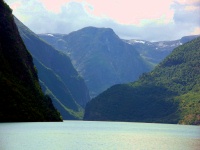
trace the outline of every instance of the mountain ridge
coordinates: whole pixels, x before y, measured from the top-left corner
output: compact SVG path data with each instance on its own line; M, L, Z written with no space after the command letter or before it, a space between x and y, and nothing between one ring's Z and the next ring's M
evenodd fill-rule
M7 122L42 121L61 121L60 115L53 105L51 99L43 94L40 86L38 80L37 72L35 66L34 68L33 60L30 54L27 50L20 36L12 14L12 11L8 5L4 1L0 1L0 64L0 85L1 89L0 100L0 122Z
M142 72L146 72L151 70L151 65L149 64L141 58L137 51L130 45L121 40L114 32L111 28L106 28L86 27L77 31L75 31L67 35L54 35L57 37L52 36L38 35L43 39L51 44L59 50L64 52L68 54L71 59L74 66L80 74L85 80L90 92L90 95L93 97L102 91L106 89L112 85L120 83L124 83L136 80Z
M38 69L38 73L40 81L42 88L45 93L50 95L53 100L53 102L57 109L59 109L64 119L81 119L80 112L83 113L83 109L86 104L86 102L90 100L89 93L88 95L88 90L83 79L79 75L71 63L71 61L66 54L58 51L51 46L49 44L42 40L33 32L24 25L15 17L15 21L18 26L18 29L23 40L30 53L32 54L35 64Z
M200 80L200 74L199 70L200 64L199 60L200 52L200 37L193 40L178 47L166 58L152 71L148 73L144 73L139 79L138 81L132 83L113 86L96 97L89 102L86 107L84 119L87 120L122 121L147 122L167 123L171 123L190 124L199 125L200 123Z
M161 41L153 42L142 40L135 39L129 40L123 40L129 44L133 45L143 58L149 62L155 65L156 65L160 62L167 56L177 47L194 39L200 36L200 35L192 35L188 36L185 36L177 40L169 41Z

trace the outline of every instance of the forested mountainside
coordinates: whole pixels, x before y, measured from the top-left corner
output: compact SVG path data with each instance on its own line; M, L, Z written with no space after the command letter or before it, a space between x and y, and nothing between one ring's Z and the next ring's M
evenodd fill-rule
M123 40L129 44L133 45L133 46L140 54L145 60L154 65L156 65L162 61L177 47L196 38L200 35L192 35L190 36L185 36L180 39L172 41L165 41L151 42L143 40L138 40L134 39L130 40Z
M0 122L8 122L31 121L61 121L60 115L53 105L51 99L43 94L39 84L36 69L33 64L32 58L25 46L19 34L13 18L12 11L7 4L6 4L1 0L0 3L0 65L0 87L1 91L0 98Z
M51 34L44 34L38 35L42 38L51 44L58 49L68 54L71 59L73 64L77 70L80 74L85 80L90 92L90 95L93 97L115 84L131 82L137 80L142 73L150 71L153 67L145 61L133 47L133 46L127 43L122 40L116 35L112 29L108 28L103 28L87 27L80 30L71 33L67 35Z
M200 60L199 62L200 54L200 38L191 41L178 47L151 72L143 74L138 81L132 83L126 84L116 85L110 88L89 102L86 107L84 119L87 120L133 121L136 122L152 122L169 123L192 124L200 124Z
M141 40L122 40L116 35L112 29L104 28L87 27L80 30L71 33L67 35L65 34L53 34L49 33L45 34L38 34L41 38L59 50L67 53L72 60L72 62L78 71L85 80L90 92L91 97L95 97L101 92L105 90L109 87L115 84L131 82L136 80L142 73L150 71L155 66L171 53L173 49L197 37L199 35L193 36L185 36L178 40L172 41L168 41L152 42ZM137 51L140 56L134 52L129 51ZM138 58L140 59L138 62Z
M63 53L58 51L54 48L42 40L34 33L30 30L24 25L16 18L14 18L21 36L28 50L33 57L34 62L38 70L38 74L39 78L43 91L51 97L55 106L60 112L64 120L65 119L81 119L83 116L83 111L86 104L90 99L88 89L83 79L77 72L72 65L71 61L67 55Z

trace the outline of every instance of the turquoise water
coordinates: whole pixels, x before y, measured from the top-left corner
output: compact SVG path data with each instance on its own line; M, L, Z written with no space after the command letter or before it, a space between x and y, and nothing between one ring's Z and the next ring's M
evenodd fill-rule
M65 122L49 123L0 123L0 150L200 150L200 127L198 126L175 125L165 124L132 123L120 122L100 122L78 121L63 121Z

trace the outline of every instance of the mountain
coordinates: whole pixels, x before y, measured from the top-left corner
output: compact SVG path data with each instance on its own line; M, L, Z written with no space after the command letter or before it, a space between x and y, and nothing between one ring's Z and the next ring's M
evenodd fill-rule
M16 26L13 18L12 11L7 4L6 4L1 0L0 3L0 65L0 86L1 90L0 99L0 122L9 122L32 121L61 121L60 115L54 107L49 97L43 94L39 84L36 69L33 64L32 58L25 46L20 36Z
M116 85L110 88L89 102L86 106L84 120L103 120L122 121L145 122L173 123L188 124L200 124L200 60L199 62L200 54L200 37L192 41L184 44L178 47L165 59L151 72L143 74L138 81L132 83L126 84Z
M138 52L134 49L132 45L128 44L122 40L116 35L112 29L108 28L103 28L87 27L80 30L71 33L67 35L57 34L40 34L39 36L43 39L51 44L58 49L68 54L71 59L73 64L76 69L85 80L90 92L91 98L115 84L132 82L138 79L139 75L152 69L152 66L145 61L141 57Z
M183 37L180 39L172 41L165 41L151 42L143 40L138 40L134 39L130 40L123 40L129 44L133 45L134 47L140 54L144 59L152 64L156 65L159 63L173 51L173 49L174 49L179 46L196 38L200 35L190 35L192 36L187 36Z
M34 33L30 30L24 25L16 18L14 18L21 36L27 48L31 54L33 58L35 64L38 70L38 74L43 91L51 97L55 106L60 112L64 120L65 119L81 119L83 116L83 109L88 101L90 100L88 89L84 81L77 72L72 65L71 61L67 55L63 53L58 51L54 48L42 40Z

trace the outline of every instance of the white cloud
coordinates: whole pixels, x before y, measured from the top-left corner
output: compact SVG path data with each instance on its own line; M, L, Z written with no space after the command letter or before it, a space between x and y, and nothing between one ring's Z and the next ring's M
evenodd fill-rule
M95 8L87 3L81 2L70 2L63 4L65 0L59 0L62 5L57 12L49 11L41 1L42 0L5 0L9 5L13 7L13 11L17 18L20 20L32 30L37 33L68 33L82 28L86 26L105 27L113 28L113 29L120 37L129 39L134 38L148 40L152 41L165 40L171 40L180 38L183 36L188 35L199 32L200 22L200 9L199 5L191 3L185 3L181 0L177 1L171 6L170 11L173 11L174 15L172 20L166 19L164 15L157 18L151 19L141 19L139 24L121 24L117 21L107 16L99 16L91 13Z

